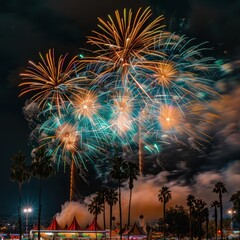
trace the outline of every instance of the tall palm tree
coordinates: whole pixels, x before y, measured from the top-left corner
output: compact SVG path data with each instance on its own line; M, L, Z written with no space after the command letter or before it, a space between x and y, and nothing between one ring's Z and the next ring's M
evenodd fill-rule
M189 223L190 237L191 240L193 239L192 221L192 214L194 206L195 200L196 200L194 196L190 194L189 194L186 199L187 201L187 205L189 208L189 221L190 219Z
M42 181L55 174L55 171L54 164L52 160L52 156L47 154L45 147L42 147L38 149L37 150L34 154L35 155L31 166L31 172L34 177L38 178L39 182L39 186L38 207L38 240L40 240L41 219L41 211L42 207L41 203L42 189Z
M106 221L105 212L105 208L106 198L107 190L106 188L102 188L101 190L97 192L97 196L99 203L101 203L103 206L103 219L104 229L106 229Z
M221 240L223 240L223 210L222 199L222 195L223 193L227 193L227 190L224 184L225 183L218 181L220 182L218 182L214 185L213 192L217 193L219 197L220 211L220 226L221 236Z
M171 190L166 186L162 186L159 191L159 196L158 194L159 201L163 203L163 234L164 240L166 239L166 235L165 231L166 226L165 226L166 205L172 198Z
M130 225L130 220L131 204L132 194L132 190L134 186L133 182L135 181L133 180L137 180L137 178L139 175L139 169L138 165L135 165L137 164L131 162L127 162L127 175L129 187L130 193L129 199L128 216L128 230Z
M113 168L111 172L110 171L110 176L114 179L116 179L118 183L118 196L119 210L120 228L120 239L122 239L122 216L121 199L121 186L123 182L127 179L126 168L127 170L127 165L125 161L124 161L122 157L115 157L117 158L113 159Z
M28 181L29 181L30 177L30 170L28 166L26 164L26 159L23 153L21 151L18 153L13 155L11 159L12 159L13 162L11 166L10 173L10 177L11 181L16 182L18 183L19 193L18 213L19 235L20 239L21 240L22 238L22 228L21 209L21 201L22 185Z
M113 219L112 212L113 205L115 205L116 204L118 200L118 196L117 192L113 189L109 189L106 194L106 200L109 205L110 209L110 239L111 239L112 223Z
M103 205L99 200L98 196L94 196L91 200L90 204L88 204L88 211L92 214L94 215L95 225L96 238L97 240L97 218L99 214L103 211Z
M94 219L95 219L97 223L97 218L100 213L101 215L101 213L103 210L103 206L101 202L100 202L98 197L96 196L94 196L91 200L90 204L88 204L88 211L92 214L94 215Z
M217 208L220 206L219 201L215 200L213 202L212 200L211 207L214 207L214 216L215 230L215 236L216 240L217 240L217 230L218 226L217 228L218 224L218 219Z

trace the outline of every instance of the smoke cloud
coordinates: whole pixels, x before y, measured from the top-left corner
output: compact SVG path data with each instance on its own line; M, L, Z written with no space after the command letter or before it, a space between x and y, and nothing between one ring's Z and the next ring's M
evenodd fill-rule
M164 185L168 186L172 192L172 200L167 204L167 208L177 205L181 205L186 206L186 195L191 194L197 198L201 198L207 203L209 208L212 201L218 198L217 194L212 192L214 185L217 181L223 181L223 179L229 193L223 194L223 198L224 212L226 213L228 208L232 206L229 200L232 194L236 191L236 187L239 183L240 179L240 160L230 163L227 167L222 169L219 171L208 171L197 174L193 181L192 186L186 185L182 179L171 181L166 181L171 174L169 171L164 171L155 176L151 175L146 176L134 183L132 199L131 217L132 223L136 222L139 223L139 216L143 214L145 223L154 224L158 218L162 217L162 204L158 199L159 188ZM84 203L76 202L66 202L62 207L62 211L56 214L57 220L62 227L69 226L75 216L82 229L85 229L87 224L89 225L93 220L93 216L91 216L87 209L87 204L92 196L85 197ZM126 182L122 190L122 200L123 222L125 224L127 223L129 194L128 186ZM118 216L118 204L116 204L113 209L113 214L116 218L115 227L119 221ZM106 203L106 220L107 228L109 225L109 208ZM103 226L103 216L102 214L98 216L98 222L102 228Z

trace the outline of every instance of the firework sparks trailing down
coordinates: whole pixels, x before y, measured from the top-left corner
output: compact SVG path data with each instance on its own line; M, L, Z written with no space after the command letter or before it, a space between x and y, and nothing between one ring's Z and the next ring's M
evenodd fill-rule
M133 11L124 9L122 17L119 11L115 11L114 17L109 16L107 21L99 18L99 29L93 32L93 36L88 36L88 42L97 48L92 52L94 56L80 59L74 58L67 64L65 56L61 56L56 62L54 53L51 49L46 55L46 60L40 53L41 61L37 64L30 62L30 67L21 74L24 81L18 85L23 88L20 95L21 96L32 92L36 94L30 99L42 108L42 114L45 118L41 125L39 132L41 145L47 145L50 151L55 154L56 163L60 164L62 160L69 164L73 161L77 167L82 168L88 160L97 163L97 159L107 151L116 146L129 149L134 148L139 149L139 164L142 172L144 154L159 153L164 145L176 141L192 145L197 149L207 143L211 138L205 131L207 124L213 124L217 117L207 104L208 100L217 98L218 94L214 90L214 83L212 77L217 69L211 57L204 57L204 51L209 50L204 44L193 45L193 40L186 37L164 32L162 23L163 17L158 17L153 20L149 19L152 14L149 7L144 10L140 8L134 16Z

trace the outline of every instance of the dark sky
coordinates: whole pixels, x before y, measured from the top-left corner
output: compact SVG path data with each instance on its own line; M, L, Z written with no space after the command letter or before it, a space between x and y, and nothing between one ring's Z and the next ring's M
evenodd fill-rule
M1 180L0 191L0 216L9 215L16 216L18 194L17 185L9 180L9 169L12 155L21 149L30 160L30 149L28 142L29 129L22 113L22 108L26 99L18 98L19 90L17 86L20 81L19 74L26 66L28 60L37 60L39 52L46 52L50 48L54 48L57 54L64 54L68 52L73 55L80 52L79 48L86 47L86 36L97 27L97 17L106 18L108 14L113 14L115 9L131 8L137 10L140 6L144 7L151 6L154 17L164 13L166 17L165 22L168 29L194 37L199 41L208 41L213 50L211 54L218 59L224 59L226 63L237 61L240 55L240 0L191 0L187 1L171 0L90 0L86 1L76 0L44 0L40 1L34 0L9 0L0 2L0 90L1 124L2 128L1 135L0 153L1 169L0 176ZM222 114L218 124L211 130L211 134L214 138L212 147L208 150L208 157L205 159L187 151L183 153L165 153L164 158L166 162L167 181L174 186L192 186L196 194L200 194L207 177L210 184L225 176L231 191L238 190L232 186L237 183L239 189L240 177L240 160L239 107L240 97L239 79L234 74L239 68L239 62L231 73L219 76L218 88L223 97L222 105L214 105ZM61 209L61 204L68 200L68 173L63 174L62 170L57 175L47 181L43 196L43 213L44 217L50 217ZM37 197L36 182L29 184L24 185L23 203L37 205ZM179 28L179 23L182 18L186 19L186 29ZM82 187L86 194L87 187L84 183ZM162 169L156 167L155 175ZM154 164L147 163L152 168ZM200 190L196 189L197 183Z

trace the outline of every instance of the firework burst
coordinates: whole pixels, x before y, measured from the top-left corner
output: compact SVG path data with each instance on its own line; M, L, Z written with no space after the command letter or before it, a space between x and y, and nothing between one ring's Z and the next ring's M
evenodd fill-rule
M154 48L155 50L154 55L150 53L144 58L148 61L143 60L136 63L135 69L137 78L141 79L140 81L144 93L151 98L156 97L160 97L166 101L174 101L179 102L179 98L185 103L193 99L199 101L205 101L206 96L210 98L215 98L217 94L213 87L214 82L208 77L216 70L216 66L214 63L214 59L210 57L203 57L203 53L205 50L209 50L204 44L194 45L192 46L193 39L189 39L172 34L167 39L165 34L163 37L159 36L158 44Z
M33 92L35 95L30 99L40 106L45 119L40 128L40 141L42 145L47 145L49 150L54 154L58 164L63 160L69 164L73 161L81 170L87 161L93 159L106 152L106 148L132 148L138 148L141 167L145 148L152 154L160 153L162 144L169 144L173 142L189 143L197 148L212 139L207 135L205 125L214 123L217 116L207 106L207 100L216 98L217 94L214 90L214 82L209 76L215 73L216 68L213 57L204 57L204 51L209 49L203 44L193 45L193 40L173 34L163 33L162 16L150 20L152 13L149 7L144 10L140 8L134 16L131 8L128 12L125 8L122 15L117 9L114 16L109 16L107 21L99 18L99 30L93 31L93 35L88 37L88 43L98 48L93 53L94 57L87 57L78 61L76 57L66 63L67 54L55 60L54 50L49 50L45 58L40 53L41 61L36 64L30 61L30 67L22 74L23 82L18 86L23 87L20 96Z
M105 21L99 17L99 27L102 31L93 31L95 36L89 36L87 42L98 47L98 48L94 53L95 57L84 60L102 69L96 80L101 82L107 78L110 82L112 75L108 73L116 73L120 76L121 86L127 86L129 71L132 67L133 59L138 60L142 58L155 42L155 38L162 30L163 26L161 23L164 17L160 16L152 21L150 19L152 14L150 8L146 8L143 12L140 7L134 17L131 8L128 12L125 8L122 17L118 10L115 11L115 17L108 16L109 20Z
M102 153L104 151L101 147L99 139L95 137L99 137L93 130L84 126L72 113L72 109L69 107L63 107L60 115L56 114L52 114L42 125L40 129L40 138L39 142L43 145L48 146L50 153L54 155L58 165L63 161L68 164L71 164L71 161L74 161L75 165L80 168L85 167L87 161L92 161L92 157Z
M189 102L181 105L181 109L175 102L169 103L165 103L161 101L158 101L153 104L151 112L153 119L148 118L148 133L150 134L150 138L159 139L156 141L162 142L169 144L172 142L182 143L186 146L189 144L196 149L198 149L211 140L211 138L206 132L205 125L214 125L218 117L213 110L196 101Z
M121 145L122 144L126 146L130 146L134 141L134 135L136 134L137 130L137 126L136 115L138 111L136 105L135 100L131 95L131 93L127 92L125 92L117 91L114 95L109 103L111 114L109 122L110 126L109 126L111 134L115 140L119 141Z
M23 87L19 96L22 96L29 93L33 92L34 94L30 100L37 102L39 106L43 109L45 108L47 103L51 102L52 105L59 106L63 105L65 101L71 101L70 96L76 96L79 92L83 91L82 84L87 79L76 76L76 71L79 71L79 63L77 57L73 57L68 63L66 62L67 54L64 56L60 56L59 59L55 59L54 50L49 50L45 57L40 53L41 62L36 63L29 61L30 66L24 72L19 75L23 78L23 82L19 84L19 87Z

